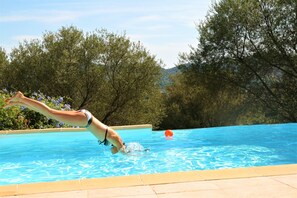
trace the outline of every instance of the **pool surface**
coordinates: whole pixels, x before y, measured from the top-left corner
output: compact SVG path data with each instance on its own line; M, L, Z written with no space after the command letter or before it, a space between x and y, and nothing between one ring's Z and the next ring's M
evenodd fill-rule
M0 185L67 180L86 178L96 178L142 174L172 172L195 170L208 170L230 168L287 164L297 164L297 124L281 124L277 125L263 125L241 126L209 128L205 129L175 130L173 138L169 140L164 137L164 132L152 132L151 129L117 130L126 143L138 143L151 150L147 152L133 152L128 155L112 155L108 149L111 147L99 146L92 134L87 132L47 133L42 134L0 135Z

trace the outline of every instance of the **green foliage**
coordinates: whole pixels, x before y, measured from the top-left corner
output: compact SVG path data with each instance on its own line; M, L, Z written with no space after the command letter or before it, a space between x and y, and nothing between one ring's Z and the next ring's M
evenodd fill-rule
M183 73L176 77L166 93L166 117L161 124L161 128L177 128L204 127L224 125L270 123L281 122L297 122L297 73L296 29L297 1L287 1L265 0L261 1L253 0L249 1L241 0L223 0L213 5L205 21L198 26L199 36L199 43L196 48L192 47L191 52L180 56L180 69Z
M9 61L8 63L8 58L5 51L0 46L0 85L4 84L3 77L4 77L3 75L3 71L7 66L8 68Z
M167 99L165 104L167 108L166 114L166 118L162 121L161 128L165 129L168 128L186 128L209 127L215 126L230 125L235 123L242 107L243 95L237 90L223 84L219 84L219 82L214 82L216 79L208 79L209 75L203 75L199 77L188 72L177 75L173 79L173 84L169 87L165 95ZM209 80L212 82L201 83Z
M64 96L69 99L69 102L74 109L86 108L106 124L136 124L145 122L157 125L163 113L158 84L161 76L161 62L156 60L139 42L132 42L124 35L119 35L102 30L97 30L93 32L84 33L80 30L74 27L63 27L57 32L46 32L41 40L27 41L22 42L18 47L13 49L10 55L11 59L9 66L4 69L3 74L6 89L12 91L19 90L25 92L32 93L38 90L45 94L57 97Z
M59 127L69 127L69 126L56 120L52 120L47 118L39 113L36 112L23 107L12 107L8 109L4 109L2 108L4 104L5 99L9 98L12 94L7 92L7 90L3 90L5 91L0 91L0 130L5 130L30 129L35 129ZM55 109L62 110L71 110L70 106L64 102L62 97L54 98L45 95L39 92L39 93L34 92L30 97L33 99L43 102L49 106Z
M297 74L296 27L297 1L272 1L268 0L262 1L253 0L249 1L231 0L224 0L214 6L213 11L204 24L200 26L202 44L198 47L202 60L206 59L222 74L220 78L225 81L246 91L250 99L258 102L267 115L274 115L274 119L287 122L293 122L297 121L297 114L296 109L297 101L295 96L297 95Z

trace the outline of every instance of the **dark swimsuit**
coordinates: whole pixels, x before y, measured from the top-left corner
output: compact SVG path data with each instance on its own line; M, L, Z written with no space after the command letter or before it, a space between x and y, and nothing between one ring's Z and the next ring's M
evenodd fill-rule
M84 127L88 128L91 125L93 116L92 115L90 112L84 109L78 111L81 112L85 114L87 118L88 124ZM103 141L98 140L98 143L101 145L102 144L106 146L109 146L110 144L110 143L107 139L108 128L107 126L105 133L105 137ZM125 143L122 144L125 145ZM112 146L114 146L113 144Z
M105 146L109 146L110 144L110 142L106 139L108 131L108 127L107 126L105 133L105 137L103 141L98 140L99 145L104 144ZM112 146L113 146L113 145L112 144Z
M105 133L105 137L103 141L98 140L99 145L104 144L105 146L109 146L110 144L110 142L106 139L108 131L108 127L107 126ZM114 146L112 143L111 146ZM124 141L123 144L124 145L125 145Z

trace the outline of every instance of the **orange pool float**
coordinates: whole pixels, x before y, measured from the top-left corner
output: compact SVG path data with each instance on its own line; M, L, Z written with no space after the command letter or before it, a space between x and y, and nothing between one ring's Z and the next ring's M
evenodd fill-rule
M167 129L165 132L165 136L168 137L172 137L173 136L173 132L171 130Z

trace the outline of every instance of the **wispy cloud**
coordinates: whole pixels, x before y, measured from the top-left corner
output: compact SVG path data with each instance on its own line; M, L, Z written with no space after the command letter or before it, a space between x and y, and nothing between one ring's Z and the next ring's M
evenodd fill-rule
M37 35L16 35L18 36L13 36L12 39L19 42L26 40L28 41L36 39L41 39L41 36Z
M141 16L137 18L137 21L140 22L146 22L157 21L161 19L161 16L159 15L143 15L145 16Z
M177 61L178 52L182 52L187 51L189 45L195 43L197 33L195 28L199 20L203 19L210 4L213 0L190 0L186 1L182 0L153 0L147 1L131 0L127 1L117 0L69 0L65 1L57 0L44 0L40 1L36 0L21 0L22 3L16 5L15 1L1 0L0 15L0 36L1 46L10 49L20 41L36 39L40 39L40 35L45 31L55 31L62 26L72 25L76 26L84 31L92 31L101 27L113 32L125 32L129 38L134 41L141 41L145 47L162 60L169 66L173 66Z
M165 66L170 67L172 67L178 65L179 61L179 54L183 52L184 52L188 53L190 50L190 43L193 44L197 43L197 40L193 39L189 39L185 41L175 42L170 42L165 45L161 45L157 43L144 43L145 47L149 50L151 54L156 54L156 58L159 59L163 60L165 64Z
M50 11L46 10L48 11L44 11L32 12L34 13L27 12L21 13L17 15L13 15L1 16L0 18L0 22L20 22L33 21L40 22L53 23L76 19L83 15L82 14L82 13L72 11L60 10L52 10Z
M18 14L0 15L0 22L13 22L32 21L52 23L57 23L81 18L82 17L101 15L106 15L104 16L113 15L123 17L125 17L126 14L133 15L132 22L137 23L143 23L148 22L169 20L178 22L179 21L185 21L192 20L195 15L194 12L196 8L189 5L183 5L159 6L156 4L151 5L141 4L140 8L138 3L135 8L131 5L126 5L113 7L113 4L101 5L98 2L97 4L91 3L89 4L83 1L74 3L70 4L68 3L57 4L61 6L61 9L50 9L53 4L49 4L50 7L46 7L44 4L41 8L28 8L24 10L18 12Z
M154 33L156 34L148 33L143 33L141 34L127 34L128 37L135 41L139 41L153 39L161 39L162 37L164 38L172 36L171 34L167 33Z

